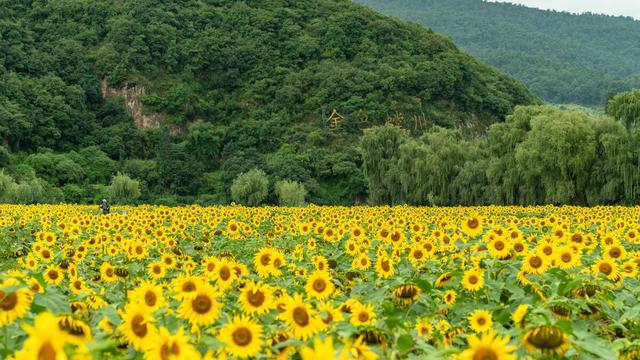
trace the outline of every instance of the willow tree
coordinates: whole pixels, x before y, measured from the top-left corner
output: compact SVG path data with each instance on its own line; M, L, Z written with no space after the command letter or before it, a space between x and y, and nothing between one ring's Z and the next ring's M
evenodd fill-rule
M610 100L607 105L607 113L617 120L622 122L628 130L636 129L637 126L640 121L640 89L635 89L628 92L619 93Z
M531 118L531 130L527 135L526 139L516 147L516 161L518 166L523 172L526 182L540 184L544 193L544 202L559 204L586 204L586 188L590 174L589 170L595 158L596 143L594 130L591 126L590 121L584 113L576 112L565 112L559 110L548 113L544 113Z
M369 189L370 201L374 204L391 204L399 200L397 196L402 190L397 165L400 145L404 143L407 137L405 131L389 124L385 126L373 127L365 130L361 140L361 144L363 157L363 171L367 179Z

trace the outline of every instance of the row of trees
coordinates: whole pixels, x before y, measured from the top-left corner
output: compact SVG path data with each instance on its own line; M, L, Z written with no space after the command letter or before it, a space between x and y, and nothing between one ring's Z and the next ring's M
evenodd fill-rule
M464 139L458 130L435 128L418 138L410 138L406 132L393 126L376 127L366 130L362 140L364 170L368 183L371 203L378 204L451 205L491 204L577 204L582 205L605 204L633 204L640 201L640 134L637 125L640 120L640 90L617 95L609 104L608 112L611 116L592 118L579 111L563 111L551 105L518 107L504 122L492 125L486 135L472 139Z
M138 181L131 178L125 174L119 173L112 178L110 185L106 186L102 185L95 185L85 189L75 185L59 188L42 179L36 177L25 181L17 181L2 170L0 173L0 202L5 203L26 204L47 203L70 202L78 202L73 200L81 197L85 191L92 191L92 197L87 200L97 204L104 198L112 199L115 203L124 204L128 204L135 203L140 195L140 185Z

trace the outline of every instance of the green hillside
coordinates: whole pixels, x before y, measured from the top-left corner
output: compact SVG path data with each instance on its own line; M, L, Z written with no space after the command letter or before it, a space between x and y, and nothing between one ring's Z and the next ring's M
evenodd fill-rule
M640 21L629 18L588 14L577 15L561 12L540 10L512 4L488 2L480 0L354 0L357 2L391 15L422 24L452 37L457 45L479 59L502 70L520 80L539 97L552 103L576 103L581 105L602 107L612 94L640 85Z
M483 128L502 119L517 105L538 102L520 83L458 51L452 41L421 26L384 16L346 0L260 1L189 0L166 2L131 0L71 0L57 1L1 0L0 13L0 135L4 145L0 152L0 166L18 184L24 201L92 201L106 195L106 185L118 170L140 181L143 201L188 201L217 202L228 201L230 184L239 174L255 167L265 170L273 186L276 180L289 179L303 183L309 192L309 200L319 203L351 203L365 197L367 189L361 170L361 157L355 141L364 128L390 121L419 133L432 126ZM335 108L337 112L333 128L327 121Z

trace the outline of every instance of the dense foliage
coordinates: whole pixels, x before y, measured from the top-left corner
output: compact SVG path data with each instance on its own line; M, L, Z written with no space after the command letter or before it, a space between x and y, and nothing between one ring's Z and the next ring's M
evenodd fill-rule
M639 207L418 207L199 207L124 206L109 215L96 215L96 207L61 205L20 206L2 205L0 209L1 266L13 265L11 270L0 271L0 327L4 328L4 341L0 341L0 356L5 359L215 360L220 359L346 360L488 359L497 360L536 359L633 360L640 354L640 244Z
M309 200L316 203L351 203L366 196L355 139L363 128L393 120L423 129L426 123L449 127L464 124L479 128L500 120L516 106L537 101L522 85L458 51L450 40L423 27L381 15L345 0L266 1L194 0L174 2L70 0L66 1L2 0L0 16L0 136L5 147L0 150L0 165L19 183L38 178L63 191L67 201L92 201L118 170L140 181L141 200L158 202L195 201L214 203L230 201L230 185L239 174L254 168L264 169L273 184L281 180L299 181L309 191ZM126 114L122 99L105 95L134 87L145 90L140 98L142 114L161 119L161 127L155 130ZM327 122L335 107L337 121ZM272 188L270 202L277 202Z
M564 111L550 105L518 107L504 122L490 126L486 135L470 139L463 138L458 130L435 128L417 138L409 136L405 131L389 125L367 129L362 139L364 172L367 177L371 202L378 204L450 205L475 204L636 204L640 199L640 133L634 124L640 119L637 104L630 100L638 91L617 95L608 106L617 120L609 116L591 117L580 111Z
M461 48L482 60L510 74L525 84L538 96L553 103L576 103L589 106L602 106L611 95L640 85L640 27L640 21L628 18L589 14L577 15L562 12L538 10L518 5L477 0L354 0L358 2L391 15L422 24L452 37Z

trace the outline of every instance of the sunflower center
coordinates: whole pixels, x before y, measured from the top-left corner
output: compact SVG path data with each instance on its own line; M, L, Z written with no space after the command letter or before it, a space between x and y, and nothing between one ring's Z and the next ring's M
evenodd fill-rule
M423 254L421 250L418 250L414 251L414 258L419 260L420 259L423 257Z
M223 266L220 270L219 274L221 279L224 281L227 281L231 276L231 272L228 266Z
M319 293L322 293L327 287L325 280L321 279L317 279L313 282L312 286L315 291Z
M613 258L619 258L621 255L621 250L619 248L615 247L609 251L609 255Z
M274 267L279 268L282 264L282 263L281 259L275 259L273 263Z
M112 277L114 274L114 269L112 268L108 268L105 272L108 277Z
M196 288L195 284L192 282L190 281L186 281L182 286L182 291L185 292L191 292L195 290Z
M48 273L49 278L52 280L57 280L59 276L57 271L55 270L50 270Z
M469 283L473 285L477 284L479 280L477 276L475 275L471 275L468 280Z
M361 322L365 322L369 321L369 314L366 312L360 312L358 315L358 320Z
M477 350L476 350L472 359L475 360L498 360L499 358L498 356L494 350L490 348L481 348Z
M45 259L47 259L51 257L51 254L49 250L43 250L42 255Z
M160 274L162 271L161 267L157 265L156 264L153 268L153 273L156 274Z
M385 238L389 235L389 231L385 229L383 229L380 233L381 237Z
M505 243L499 240L495 242L494 247L496 250L500 251L504 249L505 247Z
M476 320L476 321L479 326L483 326L487 323L486 322L485 318L481 317Z
M553 248L549 246L545 246L543 249L543 253L546 255L551 255L553 251Z
M561 261L566 262L564 263L569 263L572 259L572 258L571 254L567 253L563 253L561 256Z
M300 326L307 326L309 323L309 315L305 308L298 306L300 307L296 307L293 311L293 318L294 322Z
M239 327L239 328L233 331L232 336L233 341L236 345L241 346L246 346L250 344L252 340L252 334L250 330L245 327Z
M215 270L215 263L208 263L207 265L207 269L210 273L211 272Z
M518 252L522 252L524 249L524 245L521 243L517 243L514 245L514 249Z
M390 269L390 265L388 260L383 260L381 263L381 268L386 272L388 272Z
M603 263L599 265L599 271L604 274L607 275L608 275L613 271L613 267L608 263Z
M206 295L202 294L199 294L196 298L192 300L192 309L199 314L206 314L212 307L212 302L210 298Z
M179 345L175 342L173 342L169 347L169 343L165 342L161 347L160 351L160 355L162 360L169 360L171 355L178 356L180 355L180 349Z
M259 307L263 304L265 300L265 296L262 291L258 290L253 291L249 290L247 294L247 299L250 304L255 307Z
M13 309L14 309L17 304L18 300L18 297L15 292L10 292L12 293L7 294L2 291L0 291L0 298L2 299L0 302L0 308L5 311L9 311Z
M265 266L269 265L270 261L270 256L269 254L265 254L260 257L260 263L264 266Z
M479 222L476 218L472 218L467 221L467 226L471 229L475 229L479 226Z
M147 330L147 325L144 321L144 319L142 315L137 314L133 318L131 322L131 328L134 334L141 338L146 336L148 329Z
M533 257L529 259L529 264L531 267L536 269L541 267L542 265L542 260L541 258L537 256L533 256Z
M50 342L51 341L46 341L39 349L37 359L40 360L55 360L58 358L56 350Z
M149 290L145 293L145 295L144 299L146 304L151 307L155 306L155 305L157 301L157 297L155 293L153 291Z

